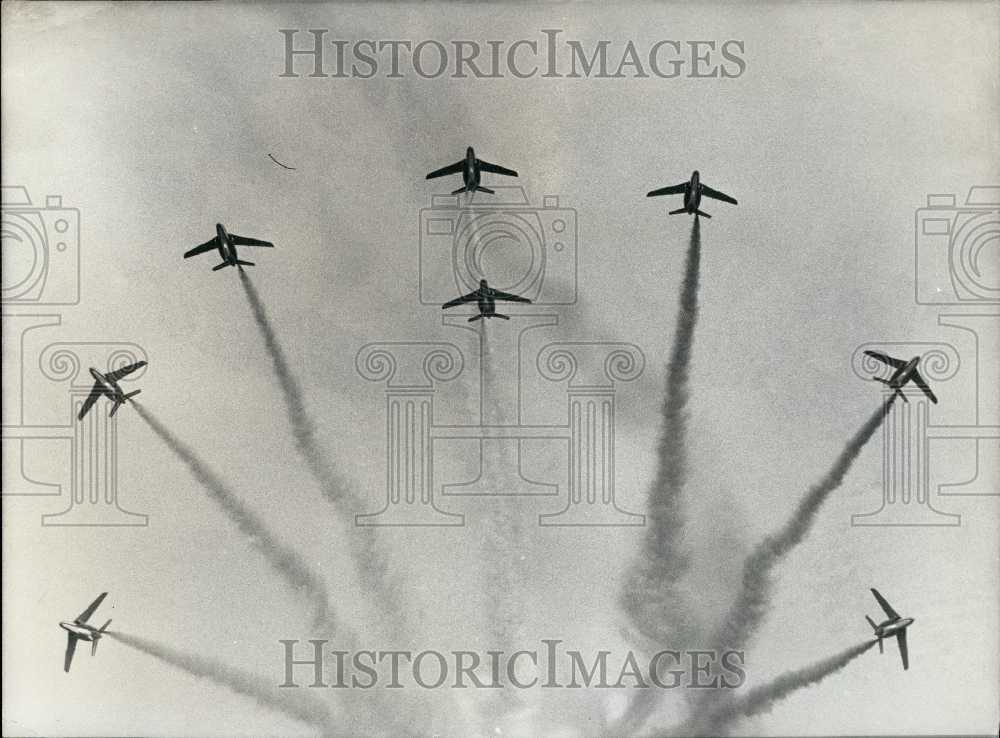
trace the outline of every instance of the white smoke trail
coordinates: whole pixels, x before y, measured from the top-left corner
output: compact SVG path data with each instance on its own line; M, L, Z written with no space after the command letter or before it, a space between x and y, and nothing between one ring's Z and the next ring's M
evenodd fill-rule
M847 666L852 661L870 649L877 641L873 640L859 644L833 656L802 668L785 672L766 684L753 688L743 697L736 699L728 699L701 716L697 716L675 730L670 735L718 735L737 719L756 715L770 710L775 703L785 698L795 691L817 683Z
M700 220L697 216L692 224L679 303L679 313L668 366L664 399L661 410L662 424L658 449L656 474L649 493L648 508L649 524L641 555L633 565L620 594L620 603L635 628L653 643L688 642L694 633L691 613L679 590L680 581L689 569L689 557L681 542L685 521L683 493L687 478L687 441L690 368L698 314L698 295L701 255ZM638 729L651 713L660 696L646 689L637 694L621 719L619 729L628 732Z
M331 716L327 705L310 694L300 690L282 689L270 681L206 657L180 651L150 640L116 631L105 635L197 677L208 679L237 693L252 698L259 704L323 730L325 735L329 735Z
M648 504L649 523L642 553L621 593L621 602L633 624L641 633L655 640L676 636L677 615L679 600L676 586L688 569L689 559L682 549L681 536L684 527L683 488L687 479L687 430L690 369L698 311L698 294L701 246L700 237L700 219L696 217L692 226L679 305L679 314L669 361L662 409L662 427L658 450L656 474L650 492Z
M735 601L711 642L715 649L746 649L769 611L772 597L771 576L775 567L808 533L823 503L834 490L838 488L863 448L883 422L895 398L891 396L863 425L847 443L826 475L809 489L792 516L778 532L766 538L754 548L744 562L742 582ZM706 690L693 700L693 710L700 713L717 695L718 690Z
M353 558L363 582L379 600L379 611L384 614L392 614L397 620L403 616L403 610L389 582L387 561L377 537L376 528L355 526L355 516L365 511L362 500L334 470L317 441L315 424L306 407L304 395L282 349L259 294L245 271L240 270L240 278L256 322L264 341L285 400L288 419L292 428L297 448L324 495L334 506L353 534L349 537Z
M280 574L295 590L304 590L314 607L314 625L336 630L337 621L324 583L294 550L280 543L267 526L209 466L197 456L195 452L178 438L144 406L133 400L133 405L138 413L161 439L185 464L196 479L244 535L248 537L276 572Z
M518 593L523 592L523 579L519 571L520 559L530 543L517 512L512 507L519 498L502 496L505 491L497 487L493 501L497 508L484 517L484 535L481 547L481 555L484 559L487 617L491 633L491 646L510 653L519 649L519 637L524 625ZM494 353L485 319L480 322L482 374L482 415L485 426L504 423L503 411L498 397L497 378L494 372ZM502 722L524 707L515 689L500 690L494 705L483 705L484 732L493 733L498 722ZM487 468L494 470L516 468L518 460L505 453L505 439L490 439L483 442L484 453L489 453Z
M714 640L715 644L722 648L744 648L767 614L771 599L771 572L787 553L802 541L810 529L822 504L840 484L865 445L882 423L893 401L894 396L875 412L848 442L826 475L809 489L792 516L777 533L766 538L752 550L744 564L741 589L734 604Z

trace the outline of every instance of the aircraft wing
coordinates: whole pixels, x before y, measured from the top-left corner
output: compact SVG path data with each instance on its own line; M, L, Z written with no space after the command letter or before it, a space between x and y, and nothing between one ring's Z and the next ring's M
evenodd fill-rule
M453 164L434 171L427 175L426 174L426 179L431 179L461 172L466 164L464 159Z
M235 245L246 246L269 247L274 247L273 243L257 239L241 236L234 234L230 234L232 241Z
M906 362L899 359L894 358L882 353L868 350L865 350L864 353L884 363L897 369L900 368L906 364Z
M214 237L208 241L188 251L184 254L184 258L188 258L214 249L218 249L218 237Z
M681 194L684 193L688 183L685 182L677 185L665 187L648 192L646 197L651 197L665 195Z
M121 368L113 372L108 373L106 376L111 382L116 382L131 373L141 368L148 363L145 361L140 361Z
M906 630L905 629L898 632L897 637L897 642L899 649L904 669L904 670L908 670L908 654Z
M515 177L519 174L513 170L481 160L478 160L479 164L481 170L497 174Z
M94 404L105 392L101 384L95 382L90 394L86 398L78 414L78 420L82 420L86 414Z
M894 610L880 593L876 589L872 588L871 591L888 618L895 620L901 619L900 618L899 614Z
M64 671L69 673L75 650L78 638L74 633L68 632L67 634L68 638L64 661Z
M106 596L108 592L103 592L88 606L86 610L81 613L76 619L75 622L79 624L85 623L88 619L100 605Z
M931 390L922 377L917 371L913 371L910 378L935 405L938 401L932 390Z
M530 299L497 290L493 290L493 299L517 302L530 303Z
M450 301L442 305L442 309L445 309L467 303L477 301L479 297L478 291L476 291L465 295Z
M701 188L702 194L713 198L719 200L736 205L738 204L737 200L719 191L712 189L706 185L702 184Z

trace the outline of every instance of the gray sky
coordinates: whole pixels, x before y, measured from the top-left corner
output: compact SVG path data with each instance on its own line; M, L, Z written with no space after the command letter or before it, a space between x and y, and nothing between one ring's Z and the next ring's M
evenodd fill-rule
M212 273L213 255L182 262L181 253L213 236L214 223L276 243L250 272L306 394L322 443L375 511L384 497L384 394L354 371L357 350L371 341L451 341L473 357L473 334L442 325L439 308L419 304L419 211L459 182L423 178L473 145L484 159L517 169L532 206L553 193L578 214L578 300L540 340L632 342L646 355L645 374L617 391L617 490L622 508L641 513L652 474L660 397L690 219L665 213L681 203L647 200L643 193L700 171L705 182L739 198L739 207L707 202L692 392L690 538L697 556L691 587L708 622L722 615L746 550L780 523L879 401L879 388L852 373L850 356L862 342L941 341L968 347L968 336L938 325L941 307L914 304L914 213L932 192L964 196L970 185L1000 184L996 3L764 4L755 6L447 5L5 5L2 84L3 184L27 186L36 203L53 193L81 212L82 297L40 341L133 340L151 357L140 400L191 446L324 575L346 620L362 618L362 587L351 579L345 533L297 456L268 359L234 272ZM309 728L110 641L94 659L81 647L70 675L60 672L66 635L55 624L76 615L99 591L111 591L100 613L123 630L282 679L280 638L309 638L308 608L284 586L138 416L127 408L118 415L121 505L149 515L149 528L42 528L39 518L66 507L56 498L3 498L4 732L13 734L306 735ZM881 496L881 444L877 435L778 574L775 610L746 655L751 683L836 652L870 635L862 616L878 614L867 588L875 586L916 622L910 634L911 670L872 651L825 683L793 696L741 730L765 735L994 731L998 718L997 497L954 497L934 502L963 520L954 528L850 527L851 515L876 509ZM328 28L336 39L542 39L540 28L561 28L567 38L647 47L659 40L743 39L747 70L737 79L309 79L284 79L281 28ZM536 528L535 516L561 508L559 499L515 501L527 531L521 581L508 595L527 649L552 636L584 651L625 651L617 588L641 538L641 528ZM482 556L483 525L511 514L489 499L447 498L441 506L467 515L467 527L386 529L393 574L403 582L417 648L491 648ZM566 716L565 736L620 708L620 690L533 691L504 734L537 735L542 715ZM478 388L472 362L434 397L442 423L473 423ZM426 696L444 735L471 735L481 724L463 722L481 696L439 691ZM973 385L962 376L941 385L932 423L963 425ZM58 416L66 392L37 376L25 407L44 423ZM949 482L969 475L966 451L932 445L932 473ZM439 483L469 476L464 445L441 443L435 462ZM564 420L563 387L534 381L532 413ZM64 450L31 461L40 478L64 473ZM667 694L664 727L683 715L683 694ZM551 459L537 448L531 473L549 480ZM491 336L518 331L517 318L485 326ZM996 420L996 385L982 382L983 401ZM982 352L996 351L996 322L979 338ZM996 277L996 241L982 264ZM984 488L998 490L996 470L988 470ZM268 152L297 170L274 166Z

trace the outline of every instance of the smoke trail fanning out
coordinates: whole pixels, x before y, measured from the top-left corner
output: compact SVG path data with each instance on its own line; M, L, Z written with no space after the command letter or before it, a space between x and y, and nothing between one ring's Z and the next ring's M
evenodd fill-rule
M108 631L107 635L127 645L197 677L206 678L237 693L252 698L259 704L311 725L324 729L330 725L331 717L327 705L310 694L300 690L281 689L268 680L202 656L175 650L159 643L120 632Z
M825 476L809 489L793 515L779 532L766 538L754 548L744 563L741 588L734 603L712 641L713 647L720 649L734 648L745 649L765 618L771 602L771 573L784 556L804 539L824 501L840 484L865 445L882 423L895 397L893 396L871 416L849 441ZM695 713L705 712L707 703L719 698L718 690L706 690L692 700Z
M701 250L700 219L696 217L692 225L679 304L679 313L667 371L665 394L661 410L662 425L657 457L657 471L649 494L648 507L649 523L641 557L633 565L620 596L621 605L638 631L654 642L687 642L693 636L691 618L678 590L679 582L688 570L689 558L683 550L681 541L684 524L683 490L687 477L687 404L689 397L690 366L698 314L698 294ZM618 728L626 732L637 730L649 715L658 699L653 690L645 690L638 693L631 702Z
M850 662L870 649L877 641L873 640L862 643L833 656L800 669L785 672L770 682L752 689L742 698L731 700L709 711L704 717L696 718L678 730L677 734L685 734L689 732L707 732L712 734L723 729L738 718L749 717L768 711L776 702L785 698L795 691L819 682L829 676L847 666Z
M297 448L305 461L309 470L320 486L323 494L335 507L348 525L352 526L354 533L350 537L353 558L363 580L381 600L381 609L399 616L402 611L391 592L387 582L388 565L377 541L375 527L354 527L355 515L364 512L362 501L341 477L337 475L317 442L315 425L306 407L302 390L288 363L258 292L245 271L240 270L239 275L258 327L263 338L286 403L287 415L292 428Z
M845 476L867 442L881 425L893 401L893 396L872 415L849 441L825 476L809 489L793 515L779 532L768 537L753 549L744 564L742 586L737 598L715 640L716 645L723 647L744 648L766 615L771 600L770 575L775 565L793 548L800 543L808 532L821 506L832 491L839 487Z
M133 405L138 413L164 442L187 466L192 474L237 526L241 532L251 540L275 571L283 577L294 589L304 591L314 606L314 624L334 628L335 620L325 586L321 580L295 551L278 542L274 535L257 515L247 507L231 489L187 446L175 436L146 408L133 400Z
M677 636L679 599L677 593L677 584L688 568L688 559L681 547L681 535L684 524L682 492L687 476L686 449L690 368L698 310L698 293L701 249L700 234L700 219L696 217L692 227L679 305L679 314L667 372L665 396L662 406L662 430L658 449L657 468L648 501L649 524L643 551L623 589L621 603L636 628L647 637L660 641ZM668 630L673 623L674 631Z

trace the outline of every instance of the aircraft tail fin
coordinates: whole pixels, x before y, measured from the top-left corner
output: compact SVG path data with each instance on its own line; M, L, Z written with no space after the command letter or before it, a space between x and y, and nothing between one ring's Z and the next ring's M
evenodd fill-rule
M125 399L130 399L135 396L139 394L141 391L141 389L138 389L125 395Z
M510 320L510 317L506 315L498 313L494 313L492 317L500 318L506 320Z
M468 318L468 322L474 322L483 319L484 316L481 314Z
M461 193L466 191L466 187L464 186L460 188L459 188L451 192L452 195L456 195L461 194Z
M873 630L877 630L877 626L873 620L868 616L866 615L865 617L868 622L872 628Z
M475 191L484 192L490 194L495 194L495 191L491 189L481 186L477 186Z
M109 414L109 417L113 417L122 403L116 400Z
M897 389L895 395L896 396L898 396L902 398L904 402L909 403L909 401L905 393L904 394L901 390Z
M112 619L107 620L104 624L99 630L100 634L105 632L112 621Z
M698 215L709 219L713 216L697 208L696 213Z
M679 214L687 212L685 207L683 207L678 209L670 211L669 212L670 215Z
M878 642L880 654L884 653L884 649L883 640L882 638L878 638Z
M872 380L875 381L888 385L889 384L889 380L878 377L872 377Z
M96 655L96 652L99 641L100 640L96 638L92 641L92 645L91 654L92 656Z
M224 262L212 268L212 271L216 271L232 265L228 262Z
M254 262L243 260L239 260L238 258L237 263L238 265L247 266L255 266Z

